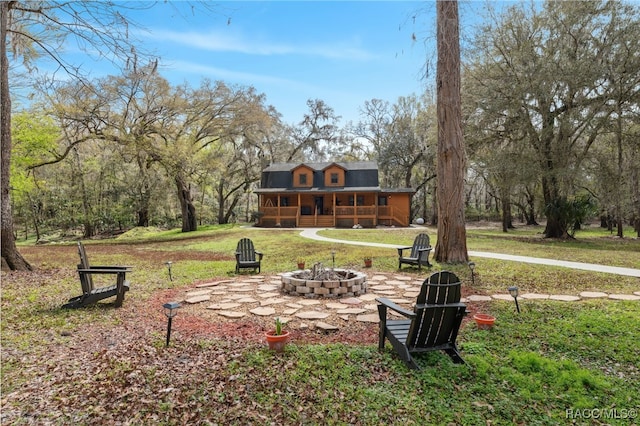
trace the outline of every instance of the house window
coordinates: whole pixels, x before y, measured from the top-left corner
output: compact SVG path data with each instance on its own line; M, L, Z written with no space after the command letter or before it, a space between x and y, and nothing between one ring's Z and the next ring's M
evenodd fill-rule
M283 197L280 199L281 205L282 207L286 207L289 206L289 202L288 197Z
M338 173L331 173L331 177L330 175L331 180L331 184L338 184L339 180L338 175Z
M358 195L355 200L357 204L355 205L360 206L364 205L364 196L362 195ZM354 206L354 198L353 196L349 196L349 206Z
M307 175L305 174L300 174L299 177L299 184L302 185L306 185L307 183Z
M387 196L380 196L378 200L378 205L381 206L386 206L388 205L388 201Z

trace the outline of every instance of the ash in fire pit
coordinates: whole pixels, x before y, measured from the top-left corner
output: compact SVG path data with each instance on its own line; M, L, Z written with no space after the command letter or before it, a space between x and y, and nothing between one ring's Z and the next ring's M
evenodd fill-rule
M282 274L282 289L285 293L299 296L303 296L311 298L320 297L351 297L360 295L367 292L366 274L361 272L343 269L326 268L320 263L316 263L311 270L289 272Z

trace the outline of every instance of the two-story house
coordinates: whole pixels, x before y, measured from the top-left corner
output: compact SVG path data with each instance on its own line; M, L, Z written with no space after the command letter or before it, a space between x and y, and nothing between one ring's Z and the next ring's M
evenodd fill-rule
M374 227L378 225L409 226L411 197L415 191L411 188L393 189L383 189L379 187L378 168L376 162L325 162L323 163L278 163L270 165L262 171L261 186L256 192L259 197L259 226L270 227L351 227L358 225L365 227Z

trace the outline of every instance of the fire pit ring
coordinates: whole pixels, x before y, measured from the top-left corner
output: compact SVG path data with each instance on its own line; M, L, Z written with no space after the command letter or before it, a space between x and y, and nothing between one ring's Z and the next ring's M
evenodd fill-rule
M323 297L327 298L352 297L366 293L367 289L366 274L361 272L352 270L335 268L330 271L334 274L328 279L314 279L310 270L302 271L293 271L282 274L281 280L282 284L281 288L283 292L290 295L301 296L309 298L318 298Z

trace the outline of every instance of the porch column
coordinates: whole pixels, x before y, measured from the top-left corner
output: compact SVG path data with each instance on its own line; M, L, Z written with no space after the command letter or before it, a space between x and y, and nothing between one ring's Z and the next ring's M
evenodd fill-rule
M281 209L280 211L281 205L281 198L280 194L277 194L277 222L275 223L281 223Z
M333 226L336 227L336 194L335 191L332 195L332 212L333 222Z
M358 212L357 214L358 208L357 197L357 193L355 193L353 194L354 204L354 225L359 223L358 216Z
M297 193L297 206L296 223L296 227L300 226L299 225L299 222L301 210L301 194L299 193Z
M378 193L374 193L374 203L375 209L374 226L375 228L378 224L378 207L379 209L378 202L379 195Z

